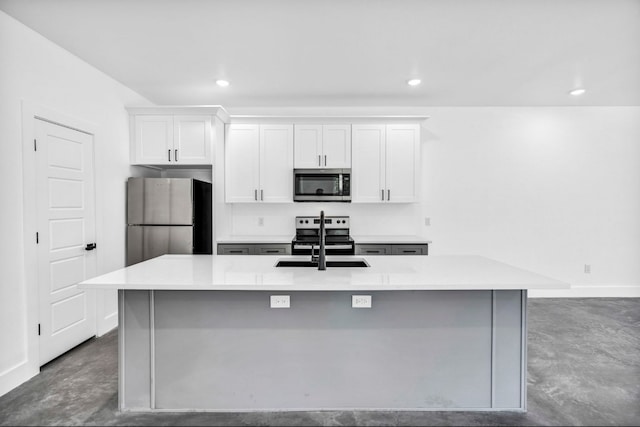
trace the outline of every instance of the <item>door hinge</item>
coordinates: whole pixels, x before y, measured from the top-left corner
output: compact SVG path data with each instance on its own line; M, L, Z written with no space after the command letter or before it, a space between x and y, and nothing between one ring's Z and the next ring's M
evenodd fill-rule
M39 244L39 234L40 233L36 232L36 244Z
M34 151L37 151L37 142L35 138L34 141Z
M40 337L41 333L41 325L39 322L38 327L38 334Z

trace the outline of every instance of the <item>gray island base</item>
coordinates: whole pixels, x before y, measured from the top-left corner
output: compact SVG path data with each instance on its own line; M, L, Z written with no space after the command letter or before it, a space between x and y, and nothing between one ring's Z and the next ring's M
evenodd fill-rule
M393 409L526 410L526 291L372 291L372 307L368 309L351 309L351 292L292 292L290 309L273 309L268 306L271 292L249 291L120 291L120 409L125 410L225 410Z
M307 268L274 268L278 259L295 257L270 257L166 255L80 283L84 289L119 289L119 408L124 411L272 411L295 410L431 410L526 411L527 290L532 289L560 289L570 287L565 283L480 256L368 257L369 268L334 268L323 271ZM271 295L290 295L290 308L270 308ZM371 308L352 308L352 295L371 295Z

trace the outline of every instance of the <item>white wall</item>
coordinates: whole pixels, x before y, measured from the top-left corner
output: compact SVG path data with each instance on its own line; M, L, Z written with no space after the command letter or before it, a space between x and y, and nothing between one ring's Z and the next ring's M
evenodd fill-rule
M27 324L28 308L35 302L29 301L27 289L34 284L25 282L25 267L33 264L33 259L25 259L25 244L23 236L24 218L29 214L23 210L22 107L23 100L33 106L43 107L79 121L92 124L97 130L95 136L98 274L124 266L125 210L125 177L139 172L129 167L128 120L124 105L150 104L147 100L57 46L4 13L0 11L0 136L2 152L0 159L0 262L2 273L0 282L0 396L38 372L37 362L30 355L37 339L36 324ZM99 295L98 313L102 315L98 331L102 333L115 325L116 298L114 293L104 294Z
M218 211L228 218L217 218L230 234L294 234L293 216L317 213L322 207L326 213L351 215L353 234L417 234L432 240L429 254L480 254L571 283L573 290L560 292L534 291L530 296L640 296L640 107L505 107L377 108L366 109L275 109L227 108L231 114L291 115L425 114L431 116L422 127L421 203L407 205L375 204L235 204ZM584 274L584 264L591 265L591 274ZM264 217L264 226L258 226L258 217ZM424 217L430 218L431 226L425 226Z
M640 107L559 107L555 108L440 108L431 110L424 159L424 214L433 218L429 235L433 240L433 254L474 252L572 283L573 290L561 294L575 296L640 296ZM560 293L535 291L532 296L554 296ZM591 274L584 274L585 263L591 265Z

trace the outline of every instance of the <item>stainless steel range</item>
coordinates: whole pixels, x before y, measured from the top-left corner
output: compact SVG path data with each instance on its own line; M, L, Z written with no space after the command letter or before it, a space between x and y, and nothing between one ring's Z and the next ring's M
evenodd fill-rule
M355 255L355 245L353 240L350 236L349 216L325 216L325 246L327 255ZM311 255L313 248L313 253L317 254L320 243L320 216L299 216L295 218L296 228L296 235L292 242L292 255Z

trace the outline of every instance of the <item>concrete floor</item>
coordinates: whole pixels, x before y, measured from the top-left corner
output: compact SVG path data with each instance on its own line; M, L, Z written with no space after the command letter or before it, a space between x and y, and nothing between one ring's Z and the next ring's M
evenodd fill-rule
M120 413L117 409L117 332L113 331L98 339L92 339L43 367L40 374L0 398L0 425L288 425L292 426L331 425L388 425L392 426L495 425L640 425L640 298L587 298L583 299L529 299L528 413L361 411L218 413Z

